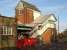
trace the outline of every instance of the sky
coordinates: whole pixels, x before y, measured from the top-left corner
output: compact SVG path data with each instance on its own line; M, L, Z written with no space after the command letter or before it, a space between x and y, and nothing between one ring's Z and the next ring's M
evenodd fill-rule
M64 31L67 27L67 0L25 0L25 1L30 3L34 5L40 10L43 15L47 15L51 13L54 13L57 19L58 19L59 16L59 30L60 32ZM0 14L4 16L13 17L15 17L15 8L17 4L20 0L0 0ZM58 24L57 23L57 25L58 25Z

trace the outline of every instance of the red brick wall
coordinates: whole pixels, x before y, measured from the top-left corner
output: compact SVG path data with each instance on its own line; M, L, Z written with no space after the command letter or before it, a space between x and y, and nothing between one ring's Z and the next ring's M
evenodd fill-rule
M31 23L33 20L33 14L32 10L28 9L27 10L27 15L26 20L27 18L26 22L28 23Z
M19 10L16 10L16 22L19 21L24 24L28 24L32 22L33 20L33 11L28 8L24 8L24 9L20 11L23 11L21 15L18 14Z
M43 41L44 41L48 44L52 43L51 42L52 34L52 28L51 30L50 28L46 30L42 35L42 37Z

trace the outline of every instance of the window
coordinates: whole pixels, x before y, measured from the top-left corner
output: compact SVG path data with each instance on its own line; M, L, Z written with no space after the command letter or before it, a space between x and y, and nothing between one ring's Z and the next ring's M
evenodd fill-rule
M3 26L3 35L6 35L7 32L6 31L7 27L5 26Z
M39 25L38 28L38 30L41 30L42 29L42 25Z
M0 28L0 35L3 34L3 29L1 25Z
M8 26L0 26L0 35L12 35L13 31L12 33L13 30L12 27Z
M7 35L12 35L13 31L12 27L8 27L6 33L7 31Z
M18 12L19 15L21 15L25 12L23 10L19 9Z
M10 35L11 33L11 28L9 26L8 29L7 34Z

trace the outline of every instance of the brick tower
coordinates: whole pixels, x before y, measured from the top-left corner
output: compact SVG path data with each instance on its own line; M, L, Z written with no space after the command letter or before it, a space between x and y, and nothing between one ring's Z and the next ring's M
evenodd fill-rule
M16 8L16 18L17 24L27 24L31 23L34 19L33 12L33 10L38 11L39 11L35 6L26 2L21 0L17 5Z

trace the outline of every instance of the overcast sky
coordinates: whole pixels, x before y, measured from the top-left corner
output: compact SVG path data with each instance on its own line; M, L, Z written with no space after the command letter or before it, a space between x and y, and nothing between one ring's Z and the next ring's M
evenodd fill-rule
M59 15L60 21L58 22L60 22L59 26L60 24L60 32L67 28L67 0L24 0L26 1L37 6L42 13L44 15L52 13L54 13L57 18ZM4 15L2 16L14 17L15 15L15 8L17 4L20 0L0 0L0 14Z

